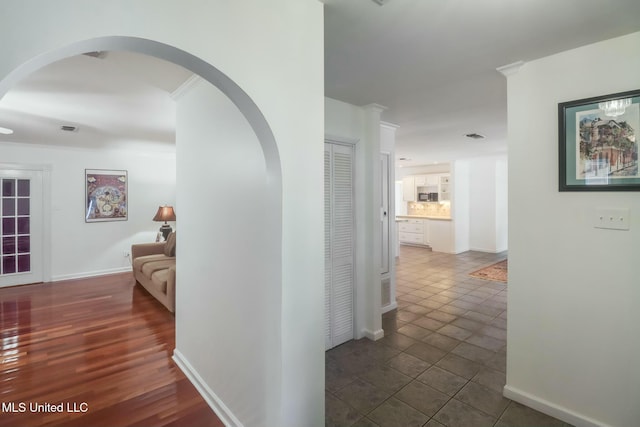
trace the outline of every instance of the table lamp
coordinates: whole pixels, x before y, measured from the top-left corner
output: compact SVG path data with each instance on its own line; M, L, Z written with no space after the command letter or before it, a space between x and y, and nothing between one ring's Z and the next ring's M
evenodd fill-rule
M160 231L163 235L165 242L172 230L171 226L166 221L176 221L176 217L173 206L160 206L153 219L153 221L161 222L164 221L164 224L160 227Z

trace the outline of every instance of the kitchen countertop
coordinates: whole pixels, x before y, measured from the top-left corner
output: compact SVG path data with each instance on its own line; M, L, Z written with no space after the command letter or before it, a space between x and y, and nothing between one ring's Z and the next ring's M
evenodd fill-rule
M447 217L428 216L408 215L396 215L396 220L401 219L399 220L406 219L423 219L436 220L451 221L451 218Z

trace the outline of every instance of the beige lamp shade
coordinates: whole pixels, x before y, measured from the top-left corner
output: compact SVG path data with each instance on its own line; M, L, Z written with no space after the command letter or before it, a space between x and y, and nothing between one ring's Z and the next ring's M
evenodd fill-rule
M170 221L176 221L176 217L173 206L160 206L153 219L153 221L165 222Z
M172 206L160 206L153 219L153 221L164 222L159 231L163 236L165 241L170 233L173 231L170 225L168 225L167 221L176 221L176 217L175 212Z

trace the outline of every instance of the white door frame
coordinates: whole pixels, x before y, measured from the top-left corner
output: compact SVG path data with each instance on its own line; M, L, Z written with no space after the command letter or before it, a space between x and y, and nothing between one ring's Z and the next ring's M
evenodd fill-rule
M391 172L390 168L391 156L390 152L381 151L380 156L381 174L381 204L380 208L381 236L381 267L380 271L383 276L391 274L391 258L392 250L391 245L392 241L391 212L391 184L390 180ZM386 245L385 242L385 228L386 230ZM386 206L384 201L386 194ZM386 248L386 257L384 256ZM386 262L386 271L385 269Z
M14 171L34 171L41 172L42 176L42 249L42 274L43 282L51 282L52 268L51 262L52 254L51 225L52 227L51 213L52 209L51 206L52 202L51 191L51 165L35 164L0 163L0 170L7 172Z

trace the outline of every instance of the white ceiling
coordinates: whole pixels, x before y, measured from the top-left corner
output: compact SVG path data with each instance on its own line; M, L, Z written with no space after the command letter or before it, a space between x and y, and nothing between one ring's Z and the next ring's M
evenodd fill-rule
M376 103L387 107L382 119L398 125L396 157L409 157L411 161L399 163L410 166L506 152L506 80L495 68L521 60L528 61L576 47L640 30L640 0L388 0L383 7L370 0L322 0L325 4L325 91L327 96L357 105ZM0 141L75 146L121 146L172 150L175 136L175 105L169 94L191 76L187 70L155 58L124 52L107 52L103 59L86 56L68 58L41 69L18 84L0 100L0 125L14 129L13 136L0 135ZM473 132L487 135L482 142L471 140L462 135ZM69 133L58 130L64 124L78 125L79 132Z
M153 57L126 52L102 52L99 58L83 55L68 58L48 65L28 76L8 92L0 102L0 125L15 130L13 135L0 135L0 140L24 143L93 148L107 147L146 150L175 151L175 104L170 94L191 76L190 72L181 67ZM77 132L64 132L59 129L63 125L78 126Z
M411 157L411 162L395 162L406 166L427 164L506 151L506 79L495 68L522 60L528 61L587 44L640 30L640 0L388 0L383 7L370 0L322 0L325 4L325 93L329 97L358 105L377 103L388 107L382 118L400 126L396 134L396 157ZM462 136L472 131L487 136L481 143Z

